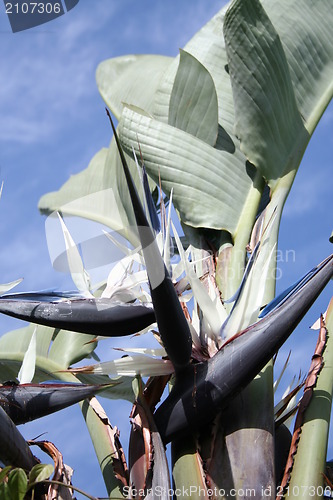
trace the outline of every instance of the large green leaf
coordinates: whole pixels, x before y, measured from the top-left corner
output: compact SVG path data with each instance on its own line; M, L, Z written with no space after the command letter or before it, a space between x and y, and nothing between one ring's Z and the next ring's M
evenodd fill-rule
M225 16L224 29L235 107L236 121L235 125L237 134L241 140L241 148L251 162L258 167L271 185L282 176L287 166L296 167L300 161L300 156L305 148L308 138L297 106L287 60L279 36L259 1L237 0L232 5Z
M264 56L268 54L263 39L274 45L275 54L282 63L283 71L276 71L275 62L265 67L266 60L261 61L263 72L255 90L260 92L272 83L272 79L266 77L274 75L273 84L282 83L282 87L273 89L276 98L269 102L271 110L275 109L281 117L289 123L295 117L298 124L293 123L292 133L286 132L289 126L282 129L284 141L274 136L272 151L269 145L261 143L261 148L252 146L252 150L258 155L258 151L265 151L272 158L279 154L279 162L261 163L262 170L272 183L286 167L285 160L291 165L298 164L308 138L295 105L291 81L300 113L306 121L306 127L310 132L328 101L332 91L332 69L330 17L332 8L328 0L315 5L308 0L296 3L289 0L283 0L284 9L271 0L264 0L263 4L271 17L272 22L281 38L281 45L273 27L263 13L260 34L265 30L266 36L259 40L258 48ZM117 116L121 110L121 101L125 100L145 108L161 121L168 122L170 100L178 66L178 58L170 62L169 58L157 58L153 56L126 56L103 62L97 71L97 79L102 94ZM226 9L223 9L205 26L200 30L186 46L185 50L199 61L212 76L217 92L219 108L219 127L216 148L228 151L233 154L232 160L235 165L244 165L246 159L240 151L238 142L234 134L234 106L226 53L222 32L222 24ZM268 92L258 96L256 103L261 103L272 94ZM205 225L187 217L187 222L195 226ZM285 117L282 104L287 104L287 114ZM248 107L238 104L238 108L242 111ZM248 122L252 124L262 120L251 121L249 112ZM250 136L252 127L245 131ZM282 46L286 51L287 61L284 55ZM255 10L260 4L253 4ZM154 98L154 107L150 105ZM292 146L292 152L286 145ZM157 78L150 78L153 73ZM255 60L251 54L250 61ZM292 160L287 154L291 152ZM141 87L141 81L144 88L144 93ZM243 176L247 174L243 168Z
M189 194L184 195L184 202L178 205L182 218L190 225L197 227L227 228L234 235L243 210L247 219L255 214L257 201L262 188L257 181L254 187L249 177L254 171L246 165L246 159L240 150L233 132L234 114L230 78L226 69L227 61L222 32L223 10L185 46L186 51L196 59L201 75L205 81L210 80L210 88L215 85L218 98L218 113L219 121L216 148L211 154L222 151L215 156L221 170L227 164L223 187L224 191L228 191L231 184L230 194L224 194L228 199L221 203L215 203L220 196L215 188L212 199L214 203L210 203L207 199L212 187L217 185L221 188L214 171L207 172L207 163L203 166L199 163L201 155L195 155L196 169L192 175L192 163L187 178L190 188L190 207L186 207ZM104 62L98 70L97 79L103 96L110 95L108 103L117 115L120 111L121 101L125 100L132 104L143 106L161 121L168 122L170 97L178 67L178 59L163 61L159 59L128 56ZM94 202L88 204L81 198L92 192L99 192L109 188L115 189L115 185L110 181L117 178L117 187L119 194L115 193L117 209L123 224L133 222L127 203L127 194L120 176L118 162L114 164L112 158L112 168L89 166L90 170L72 177L58 193L52 193L43 197L40 202L42 212L47 213L78 199L73 206L63 208L64 213L78 215L100 221L115 229L119 228L119 221L107 206L101 206L100 200L94 207ZM197 179L197 171L205 172L208 183L202 183L203 193ZM155 71L158 75L151 86L145 75L146 71L148 75ZM178 200L182 198L186 189L185 183L181 181L179 185ZM154 166L153 173L147 163L147 169L156 181L158 177L158 166ZM141 83L138 88L139 77L143 78L145 96L141 98ZM120 78L119 84L114 82L116 76ZM178 181L184 172L178 171ZM193 219L191 214L193 206L195 209ZM192 144L187 144L187 148L193 149ZM115 98L110 97L115 89ZM110 157L114 152L111 145ZM146 94L148 99L145 104L142 99L146 99ZM137 150L137 141L135 136L135 145ZM197 200L203 201L197 206ZM140 69L141 61L144 72ZM163 185L168 193L168 186ZM178 101L182 97L178 93ZM231 169L232 175L228 176Z
M288 171L297 170L309 139L319 119L333 95L333 38L332 33L333 11L332 4L328 2L315 3L304 0L297 2L285 1L277 7L276 2L266 1L270 20L259 1L236 0L228 11L224 23L224 30L236 112L236 131L241 141L241 148L249 160L258 167L272 187Z
M263 0L262 3L275 28L279 34L289 66L290 76L293 84L297 105L305 124L306 129L311 134L333 95L333 33L332 29L333 17L333 3L329 0L323 0L316 2L309 0L299 0L295 2L291 0L282 0L278 2L271 0Z
M125 107L119 125L119 131L122 142L126 151L130 153L133 149L139 154L139 144L145 160L146 168L156 182L161 174L163 190L169 195L173 188L173 203L180 211L183 222L196 227L207 227L215 229L226 229L232 233L236 231L242 209L252 187L251 170L243 163L239 162L235 164L231 155L225 151L214 148L193 136L181 130L153 119L144 114Z
M148 172L155 180L160 169L163 188L168 192L175 186L176 204L183 222L195 227L210 227L216 229L225 228L233 234L243 234L246 246L249 235L245 234L244 219L248 222L255 217L263 184L260 174L253 183L249 177L254 175L254 170L247 162L239 147L238 140L234 134L234 107L230 79L227 69L227 59L222 32L222 26L225 9L223 9L205 26L195 35L185 47L187 58L186 65L191 60L196 62L196 69L203 79L210 81L210 88L214 86L218 101L218 135L214 150L203 147L204 152L208 151L215 157L214 166L219 166L208 171L208 165L212 159L202 158L200 141L194 149L194 143L186 141L181 147L183 151L172 163L172 168L160 168L159 163L153 164L147 160L145 149L144 156ZM174 120L175 104L187 99L184 74L180 81L183 70L178 56L168 66L154 97L153 115L159 122L170 123L180 126ZM172 139L166 141L163 135L155 153L159 160L170 154L169 147ZM187 161L185 177L182 162L188 155L192 161ZM188 126L196 128L189 122L185 130L190 133L194 132ZM132 132L136 134L138 123L134 121ZM182 83L184 95L180 96L180 83ZM151 151L157 144L148 144ZM196 103L191 101L192 113ZM171 103L172 111L170 107L171 94L173 97ZM178 76L174 87L177 70ZM179 127L185 129L184 123ZM221 193L225 199L221 201ZM171 115L169 120L169 110Z
M184 50L198 60L205 69L212 76L218 99L218 137L215 145L216 149L225 151L232 155L232 161L240 176L241 168L246 163L246 159L240 150L239 146L239 142L234 133L234 107L232 91L228 67L228 63L222 31L223 21L228 6L226 6L211 19L202 29L198 31L190 41L185 45ZM179 64L179 56L167 68L160 85L155 96L153 114L159 121L168 122L168 118L170 105L170 101Z
M55 211L60 212L65 215L73 215L89 219L105 225L115 230L123 231L128 238L134 237L130 229L131 223L117 186L117 157L115 154L114 144L112 142L110 149L104 148L95 155L86 169L70 178L62 187L59 191L46 194L41 199L39 203L39 208L42 213L49 214Z
M98 376L89 374L76 377L72 374L63 372L71 365L89 356L96 347L96 343L90 342L95 337L91 335L84 335L79 333L59 330L38 325L36 329L36 369L33 381L37 383L47 380L53 379L71 382L83 382L89 384L101 384L111 382L118 383L113 387L102 392L104 396L113 399L119 398L133 401L133 393L131 385L131 379L127 377L120 377L113 379L103 376ZM19 371L26 351L28 347L36 326L31 324L29 326L8 332L0 338L0 382L15 380Z
M190 41L185 45L184 50L193 56L203 65L212 77L216 89L218 100L218 109L219 123L225 132L220 131L219 138L220 142L224 135L225 146L228 146L231 153L235 150L233 125L234 123L234 117L233 102L230 78L226 67L227 63L227 59L222 32L222 25L225 12L227 7L225 7L210 20L202 29L198 31ZM167 68L155 95L153 114L158 120L167 122L169 113L170 100L179 63L179 55Z
M136 247L139 245L139 241L134 214L120 160L116 150L115 140L112 140L109 148L103 148L94 156L86 169L77 174L71 176L67 182L57 191L46 194L39 200L39 209L42 214L49 215L56 211L65 215L81 217L103 224L122 235ZM128 165L141 197L143 197L143 190L137 166L134 160L128 157ZM149 188L154 189L155 183L151 180Z
M195 58L185 51L181 51L179 66L171 94L168 123L171 125L185 131L206 142L211 146L215 146L218 134L218 106L216 90L212 77L203 65Z
M173 59L165 56L149 55L127 55L106 60L99 64L96 73L97 84L100 92L105 102L117 119L120 117L123 106L123 102L129 102L148 111L151 111L154 93L165 70Z

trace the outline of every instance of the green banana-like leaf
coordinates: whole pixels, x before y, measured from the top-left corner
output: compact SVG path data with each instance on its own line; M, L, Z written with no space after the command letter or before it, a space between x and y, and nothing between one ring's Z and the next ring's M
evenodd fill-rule
M207 207L206 202L208 187L204 192L202 197L197 183L192 186L192 205L194 196L199 205L195 220L191 220L191 210L187 209L187 218L190 224L197 227L206 227L206 218L214 209L215 215L213 222L208 220L209 227L219 228L226 226L234 232L246 199L250 198L249 191L258 191L258 185L252 186L252 180L248 177L253 174L253 170L246 166L246 159L237 146L237 141L233 132L234 119L233 106L230 78L225 68L227 61L222 34L222 20L225 8L185 46L185 50L189 53L185 59L185 72L189 59L196 60L196 74L213 88L215 84L219 103L217 111L210 107L210 115L218 113L219 121L216 149L232 154L232 159L223 157L220 161L235 165L234 174L229 179L227 188L232 183L230 200L241 184L241 195L236 194L236 214L229 225L227 216L220 220L221 206L212 204ZM120 101L125 101L141 107L152 114L159 120L167 123L169 118L169 105L174 82L178 68L178 58L168 60L157 88L153 80L153 85L146 85L147 79L139 67L141 59L133 59L133 56L123 57L103 62L97 73L97 81L104 99L108 88L115 91L115 97L110 96L106 101L118 117L120 109ZM163 62L157 62L157 67L152 67L156 59L148 57L142 60L143 64L142 68L149 74L153 71L158 73L162 70ZM137 81L142 76L146 94L150 92L149 103L146 108L139 95ZM181 98L179 83L185 84L178 74L178 83L174 89L174 96L178 94L177 100L173 99L175 105ZM186 210L188 195L184 202L177 205L182 215L182 209ZM113 76L118 76L120 82L114 90ZM155 167L153 174L147 164L147 171L156 179L158 175ZM192 179L200 172L201 165L196 165ZM191 105L198 110L192 98ZM196 164L200 161L200 156L194 160ZM215 182L214 174L208 176ZM163 185L164 189L168 192L168 186ZM193 145L189 144L186 148L191 149ZM201 207L200 200L205 200ZM199 217L200 208L203 215ZM244 185L248 186L244 193ZM193 134L193 129L187 131ZM247 206L247 213L251 212ZM223 92L226 87L228 92ZM159 154L164 154L164 149ZM184 72L180 67L180 73ZM150 102L154 102L152 108ZM179 195L179 201L183 196ZM189 112L193 112L192 107Z
M170 102L168 122L170 125L185 131L200 139L210 145L215 146L218 135L218 107L217 96L214 82L210 74L202 64L196 58L181 49L180 56L179 66L173 87Z
M192 218L186 206L188 201L185 195L184 202L177 205L182 220L195 227L211 227L215 229L225 228L233 234L243 234L247 243L249 235L244 235L246 225L252 226L251 220L255 217L264 185L260 175L254 176L255 171L247 162L239 147L239 142L234 132L234 106L226 52L222 33L222 29L226 6L211 19L185 46L184 50L195 58L203 66L203 71L210 74L216 90L218 101L218 135L214 150L226 153L221 160L219 171L213 170L209 173L209 180L220 189L231 194L237 200L232 208L235 212L229 225L230 214L225 216L220 203L207 207L206 202L207 193L205 183L198 187L195 182L195 176L200 175L200 171L205 171L200 155L196 160L196 164L193 168L193 177L185 179L189 190L194 189L196 195L197 211ZM158 121L168 123L170 107L172 103L171 98L176 76L181 67L178 56L168 67L163 77L161 84L156 93L153 114ZM191 155L192 144L185 143L184 155ZM147 163L147 170L149 174L155 176L155 166L151 169ZM224 172L227 178L219 178L219 172ZM243 184L247 185L247 197L243 191ZM233 168L233 175L228 177L229 169ZM185 192L185 186L180 184L180 188ZM180 182L176 176L174 183ZM176 169L180 165L173 165Z
M185 45L184 50L198 60L210 74L213 80L216 89L218 100L218 111L219 123L227 133L225 136L226 141L225 146L229 145L229 149L231 153L235 151L233 124L234 126L234 109L230 79L227 69L227 59L222 32L223 19L228 6L228 4L210 20L204 27L199 30L189 42ZM155 95L153 114L155 118L166 123L168 122L170 103L171 96L179 64L179 55L173 61L166 70L160 85ZM219 136L218 143L221 138Z
M238 123L244 113L248 115L247 123L252 127L242 126L248 136L249 145L256 154L266 151L265 164L263 159L260 164L262 171L272 184L289 168L297 168L309 138L332 95L332 35L331 24L332 6L327 2L321 2L320 7L306 0L296 3L284 0L284 9L270 0L264 0L263 4L268 10L271 20L263 13L261 30L259 34L266 32L266 41L272 44L266 48L275 57L267 60L267 51L261 43L261 54L263 58L258 69L260 78L253 89L249 88L249 99L256 99L255 103L262 106L256 109L258 114L253 122L245 103L238 99L237 110ZM234 106L229 71L251 86L255 82L248 77L253 68L240 78L236 60L228 61L221 31L225 8L203 27L185 47L186 51L194 56L211 74L217 91L219 107L219 123L221 127L216 147L221 147L233 153L234 164L245 162L245 158L239 150L239 144L234 135ZM168 66L156 94L153 114L158 120L167 123L169 114L170 99L178 67L178 58ZM265 134L260 134L255 147L249 135L254 132L256 121L264 130ZM271 135L272 141L267 144L265 137L274 125L279 135ZM255 65L259 59L256 52L252 50L249 64ZM204 226L204 220L199 225L197 220L191 221L186 213L186 221L195 226ZM155 168L148 163L146 168L150 174L156 175ZM255 160L255 156L246 151L248 158ZM279 70L275 60L278 56L281 65ZM261 114L270 109L271 117ZM253 3L253 10L263 10ZM273 123L278 115L281 123ZM234 32L239 36L240 31L235 28ZM241 96L246 97L246 92L240 92ZM242 58L247 64L247 55ZM252 96L251 91L256 92L256 96ZM182 216L182 207L178 207ZM265 128L264 122L270 126ZM257 148L259 140L261 148ZM266 106L269 97L269 107ZM266 161L270 155L270 162Z
M298 108L308 133L312 133L322 114L332 97L333 91L333 34L331 29L333 20L333 3L329 0L322 0L316 3L309 0L302 0L295 2L288 0L282 0L277 3L273 0L263 0L262 4L280 37L288 63L291 78Z
M178 208L183 222L195 227L210 227L214 229L226 229L235 235L244 206L252 191L258 191L258 186L253 184L254 171L246 163L246 159L237 145L237 140L233 133L234 117L230 78L225 68L227 62L222 33L223 10L184 47L188 55L184 63L186 67L191 57L197 61L196 68L198 77L210 80L210 86L215 86L218 99L218 130L218 135L215 148L207 147L190 135L178 135L179 130L160 128L162 122L174 124L174 96L180 92L181 75L184 71L183 64L178 66L179 58L175 59L168 67L156 93L153 114L158 121L151 121L152 125L148 130L145 123L141 131L141 121L138 116L128 124L126 116L126 127L134 127L126 131L126 135L134 134L128 144L129 150L137 145L133 138L139 130L146 136L139 139L148 172L155 180L161 170L162 186L167 193L174 187L174 204ZM180 154L176 157L172 147L182 143ZM189 113L196 109L195 101L191 100ZM127 141L128 137L123 137L124 131L121 127L119 131L122 140ZM145 138L149 135L150 140L145 149ZM192 129L187 127L186 132L193 133ZM123 115L128 113L125 108ZM161 165L167 159L168 163Z
M46 194L40 199L39 208L42 214L48 215L56 211L60 212L64 215L79 216L103 224L118 232L128 239L134 246L138 246L134 217L127 190L119 173L121 169L121 164L117 154L114 140L109 149L104 148L95 155L86 169L73 176L57 191ZM129 161L134 179L138 182L138 173L134 162Z
M113 379L104 376L84 375L76 377L70 373L63 372L71 365L85 358L91 354L97 344L89 341L95 337L77 333L60 330L38 325L36 331L36 367L33 382L38 383L48 380L60 380L73 383L82 382L88 384L102 384L116 382L114 388L103 391L103 396L111 398L133 400L133 393L130 379L121 377ZM0 379L1 383L11 380L15 380L19 371L36 325L30 325L7 333L0 338Z
M280 38L271 21L258 0L254 1L238 0L232 4L226 15L224 22L224 29L236 114L236 131L241 141L241 148L251 162L258 167L271 186L288 170L297 169L309 138L309 134L304 125L298 109L288 63ZM294 19L294 24L297 24L298 19Z
M281 41L286 57L298 109L309 133L313 132L314 128L332 96L333 86L332 80L333 62L332 52L333 46L331 24L332 26L333 7L330 0L324 0L316 3L309 0L303 0L296 2L289 0L283 0L278 3L273 0L262 0L261 4L266 11ZM234 137L234 106L230 78L228 74L229 69L224 42L221 38L221 30L226 12L231 4L231 2L219 12L187 43L184 49L198 59L207 69L213 77L219 101L219 122L231 137ZM172 88L177 70L178 63L177 58L167 69L155 98L154 116L161 121L167 122L169 105Z
M283 73L287 76L289 67L290 78L286 81L286 76L280 77L280 83L287 84L288 90L283 101L289 105L289 99L293 100L293 116L297 117L299 112L305 120L305 129L297 118L298 125L287 138L290 145L297 130L303 130L298 138L296 147L294 143L294 157L293 164L298 164L309 136L328 102L332 92L331 23L330 19L332 8L328 0L315 5L308 0L295 3L288 0L284 0L282 8L271 0L264 0L263 3L281 39L282 45L286 53L287 63L279 44L279 57L283 59L283 64L287 71ZM145 88L146 109L151 112L160 121L168 122L170 100L178 66L178 58L172 61L148 56L127 56L102 62L97 73L97 79L102 95L118 117L121 109L121 101L125 100L144 107L141 85L137 82L142 76L142 84ZM208 24L201 29L185 47L186 51L197 59L211 75L216 89L218 100L219 131L216 148L225 150L232 154L232 160L240 177L246 182L248 173L245 167L246 160L239 148L239 144L234 134L234 106L226 52L221 29L226 8L218 13ZM48 195L41 200L40 208L45 211L49 211L50 207L58 208L66 199L61 191L60 197ZM212 207L203 204L201 221L197 220L198 216L191 220L188 210L184 218L193 226L205 226L206 211L210 214ZM268 172L266 167L262 167L269 179L277 176L276 163L273 164L274 173ZM90 182L84 182L74 198L82 197L83 185L88 186ZM156 176L156 168L147 165L148 172ZM219 229L226 225L222 222L215 224L210 221L211 225ZM237 180L233 178L228 181L236 190ZM157 76L150 82L149 76L156 71ZM295 95L298 110L294 107L293 91ZM216 206L216 220L221 206ZM275 34L274 28L268 23L271 33ZM238 207L243 207L239 202L239 195L237 201ZM280 162L281 171L286 167ZM199 198L205 198L206 190ZM97 210L93 207L89 210L93 213ZM235 220L232 225L235 233ZM115 94L114 100L109 94ZM150 85L147 85L147 74ZM81 215L86 216L81 209ZM192 188L197 191L195 184ZM182 215L182 205L180 211Z
M139 154L139 142L147 170L156 182L161 174L163 190L168 194L173 190L173 203L180 210L182 221L195 227L203 227L217 229L225 229L234 234L237 227L242 209L252 187L251 170L247 170L245 163L235 165L230 154L212 147L193 136L181 130L153 119L144 114L125 107L119 125L119 134L126 152L131 153L132 148Z
M65 371L70 365L86 357L94 350L96 343L90 341L95 337L77 333L54 329L43 326L37 326L36 337L36 365L34 382L42 382L46 380L55 379L73 383L82 382L88 384L106 384L116 382L113 387L102 392L103 396L116 399L125 399L133 402L134 398L131 380L129 377L119 377L113 380L104 376L97 376L92 374L75 376ZM115 498L120 498L119 482L113 475L112 461L114 456L115 448L105 421L91 409L89 404L86 400L81 407L100 465L108 492L115 491ZM28 327L10 332L0 338L0 380L4 382L10 379L15 380L36 325L29 325ZM13 430L17 428L12 424Z
M160 83L161 78L173 58L158 55L127 55L103 61L99 65L96 72L96 79L98 88L107 106L118 120L120 117L124 102L128 102L146 110L151 111L153 104L153 99L155 91Z
M297 448L297 452L294 456L294 462L289 485L285 498L293 498L297 487L302 491L314 491L314 498L323 498L320 494L320 489L323 488L323 474L325 473L328 438L330 423L333 389L333 347L332 343L333 323L333 299L331 299L326 316L327 341L323 356L323 366L318 376L311 400L304 413L304 422L302 426L302 430ZM311 450L311 454L309 458L309 450Z

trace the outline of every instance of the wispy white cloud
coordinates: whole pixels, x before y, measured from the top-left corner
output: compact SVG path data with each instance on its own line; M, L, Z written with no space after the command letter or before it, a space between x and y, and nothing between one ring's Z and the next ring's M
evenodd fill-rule
M76 17L69 14L53 22L62 24L52 31L28 32L15 35L1 34L0 89L1 87L0 104L2 112L0 131L0 140L26 143L42 141L56 131L60 124L73 113L77 111L78 104L84 102L89 103L89 99L96 91L94 76L96 67L99 61L99 49L101 41L96 35L101 19L103 24L112 18L114 9L110 8L100 17L100 9L92 9L88 17L84 10Z
M94 75L98 64L103 58L102 53L110 57L126 51L124 47L129 46L130 52L136 52L139 46L150 46L146 51L176 54L180 46L184 45L202 23L210 18L221 6L221 2L216 0L207 6L197 1L192 3L190 11L186 5L152 4L149 9L133 8L132 2L125 2L120 6L103 0L94 3L94 7L81 3L72 11L56 20L35 30L16 34L0 33L1 40L0 51L0 106L3 113L0 128L0 141L12 141L25 144L42 141L58 131L59 126L77 113L78 106L84 104L84 113L88 112L90 99L97 94ZM165 19L171 19L166 26Z

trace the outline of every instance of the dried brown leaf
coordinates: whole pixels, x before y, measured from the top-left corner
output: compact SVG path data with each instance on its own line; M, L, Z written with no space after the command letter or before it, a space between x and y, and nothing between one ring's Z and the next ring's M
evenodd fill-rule
M51 481L57 481L63 483L64 487L57 484L50 484L48 489L47 500L72 500L73 496L73 490L70 488L71 484L71 480L73 473L73 469L64 464L62 454L52 442L48 441L32 441L34 440L28 442L30 446L33 445L37 446L54 460L54 474Z
M283 498L283 492L290 482L291 474L294 463L294 458L296 454L304 420L304 415L312 397L314 388L315 388L318 376L323 366L323 354L327 340L327 331L323 315L321 315L320 331L308 374L304 384L304 393L300 402L296 418L292 440L284 474L281 482L281 486L279 489L281 493L277 496L277 500Z
M89 402L89 404L92 409L100 419L103 424L104 424L107 435L108 441L112 444L113 452L111 457L113 470L115 477L120 481L123 486L128 486L128 481L129 477L127 465L124 452L119 438L119 432L117 428L112 426L106 413L101 405L94 396Z
M163 375L165 376L151 377L149 378L146 384L143 392L145 400L149 408L152 413L154 412L156 406L160 400L165 389L166 385L170 379L170 375Z
M132 427L130 436L129 451L130 483L136 491L144 491L151 487L153 459L153 451L151 434L147 417L144 409L137 401L133 406L132 411L130 416Z

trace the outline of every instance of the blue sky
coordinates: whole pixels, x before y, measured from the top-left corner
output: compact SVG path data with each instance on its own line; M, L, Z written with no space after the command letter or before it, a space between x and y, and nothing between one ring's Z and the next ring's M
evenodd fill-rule
M108 145L111 136L102 101L95 83L95 71L99 62L110 57L131 53L155 53L175 56L186 41L226 2L195 0L142 1L82 0L71 12L47 24L25 32L12 34L5 13L0 10L0 173L5 185L0 205L1 222L0 229L0 282L4 283L24 276L24 281L18 290L36 290L55 286L66 287L67 278L53 270L48 254L43 218L37 210L38 200L44 193L58 189L70 176L86 167L92 157L100 148ZM281 260L278 264L282 276L277 283L278 291L283 289L332 252L332 245L328 242L333 226L332 214L333 106L330 105L311 140L285 208L285 215L282 221L279 246ZM54 442L64 454L65 462L75 468L74 483L92 494L102 496L105 492L93 450L78 406L54 417L46 418L22 428L25 436L32 437L46 431L46 438ZM282 356L293 348L291 374L308 369L317 335L307 329L325 308L332 294L331 282L282 352ZM128 425L126 420L130 410L130 405L120 405L107 401L105 405L113 425L119 425L126 450ZM0 326L0 334L21 326L17 321L3 317ZM333 457L333 445L330 445L329 457Z

